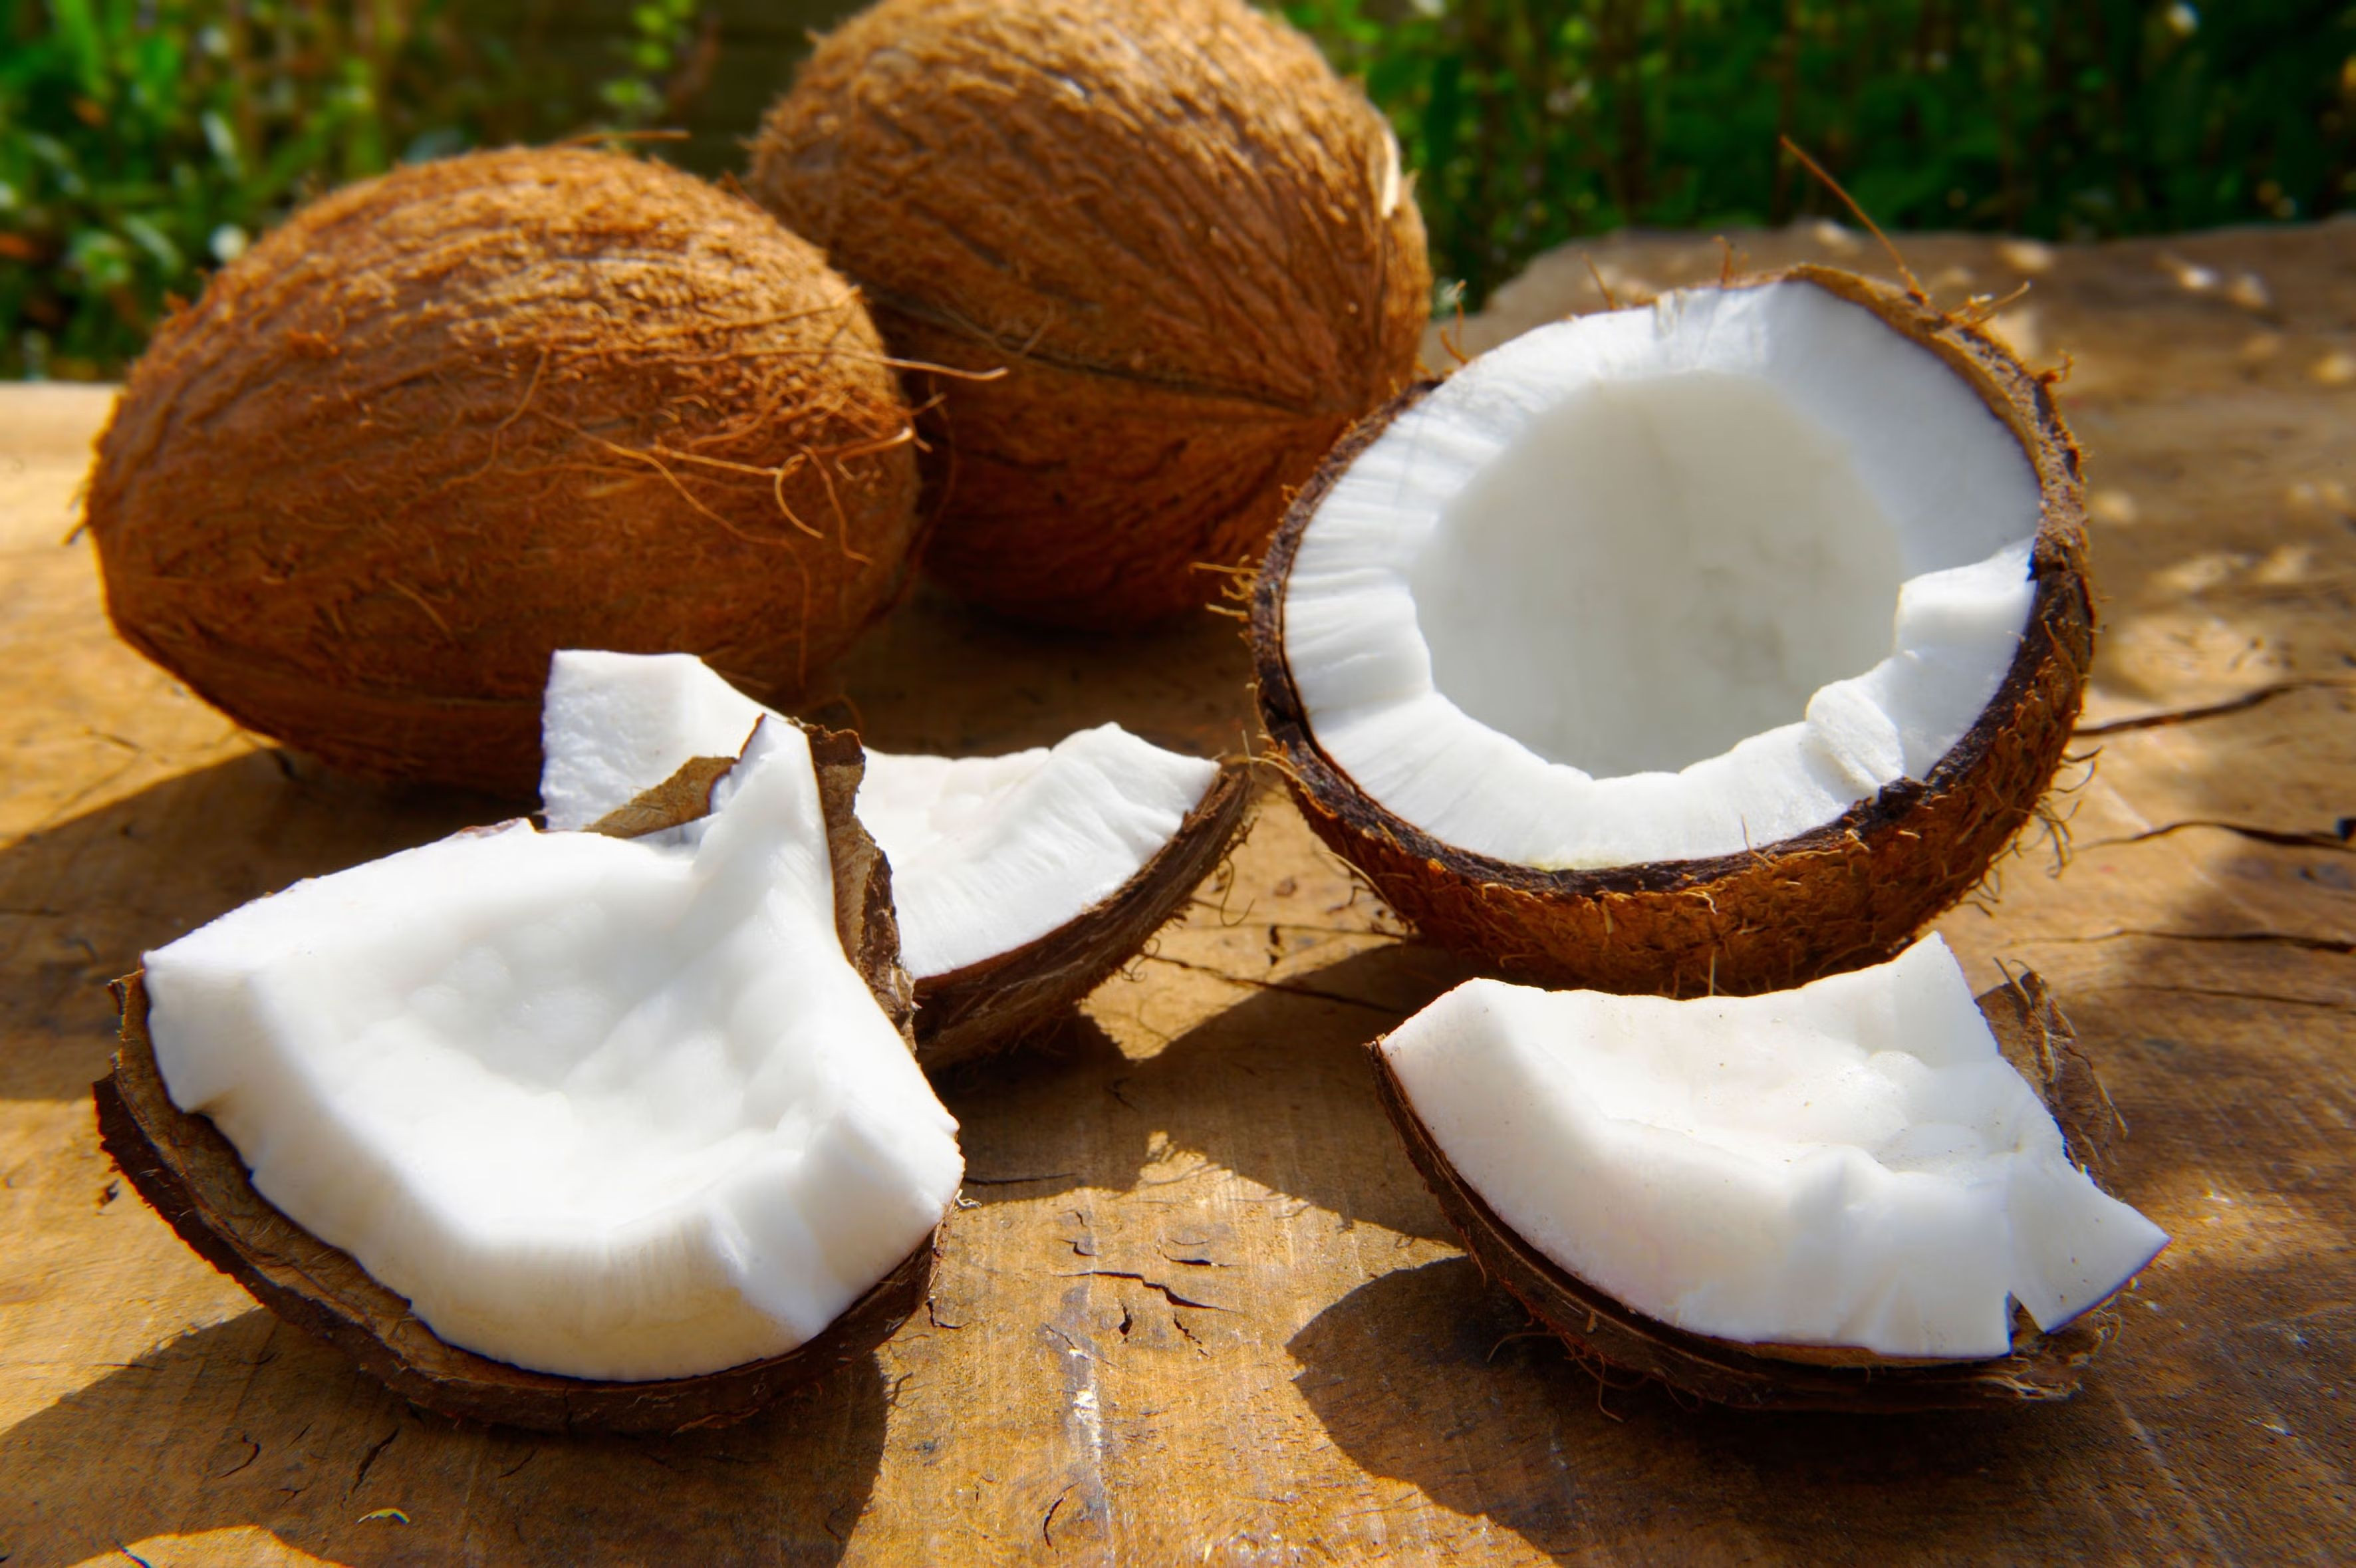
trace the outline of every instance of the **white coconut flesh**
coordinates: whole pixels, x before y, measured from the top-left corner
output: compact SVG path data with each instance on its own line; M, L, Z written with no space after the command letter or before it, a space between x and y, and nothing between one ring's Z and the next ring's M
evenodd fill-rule
M1176 834L1217 777L1217 764L1161 749L1110 724L1074 734L1055 746L991 757L948 757L869 752L854 810L890 863L905 965L918 981L952 973L1055 932L1113 894ZM543 811L552 829L584 827L667 778L691 757L734 755L752 725L768 712L690 654L642 655L567 650L554 655L543 708Z
M1766 996L1685 1000L1537 990L1480 979L1458 987L1402 1025L1380 1044L1416 1114L1459 1175L1510 1229L1567 1271L1640 1313L1693 1333L1748 1343L1858 1348L1890 1359L1978 1359L2008 1352L2013 1300L2043 1329L2056 1329L2115 1292L2167 1244L2163 1233L2070 1163L2052 1115L1999 1051L1946 945L1933 935L1889 963Z
M260 1193L307 1230L349 1253L448 1343L530 1369L591 1379L640 1380L704 1373L782 1353L811 1338L926 1240L954 1198L963 1172L954 1123L840 943L826 832L807 738L790 725L762 725L701 840L691 846L536 831L521 822L439 843L297 886L242 908L145 957L151 1032L165 1086L181 1109L209 1115L241 1154Z
M2015 658L2033 601L2028 562L2041 508L2038 478L2019 440L1944 361L1861 307L1802 281L1667 295L1655 305L1544 326L1476 360L1400 415L1353 461L1308 521L1283 595L1284 652L1316 745L1370 798L1447 844L1534 867L1586 869L1741 853L1822 826L1901 777L1923 778L1981 715Z

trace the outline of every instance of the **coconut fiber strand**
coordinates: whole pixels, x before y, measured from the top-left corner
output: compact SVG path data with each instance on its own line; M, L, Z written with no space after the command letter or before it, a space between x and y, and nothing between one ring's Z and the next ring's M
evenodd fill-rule
M529 793L536 778L540 699L552 650L692 650L757 694L786 698L896 596L916 530L916 479L906 409L862 303L819 256L751 204L662 166L583 150L487 153L406 168L316 201L215 279L199 303L170 319L137 367L102 446L88 503L112 617L123 636L241 723L350 769Z
M1408 379L1430 291L1422 226L1382 117L1292 29L1233 0L885 0L826 38L761 131L752 165L752 190L863 288L895 353L965 372L929 378L928 505L941 509L928 564L960 593L1007 612L1057 624L1116 628L1204 604L1223 585L1215 571L1256 557L1295 487L1344 429Z

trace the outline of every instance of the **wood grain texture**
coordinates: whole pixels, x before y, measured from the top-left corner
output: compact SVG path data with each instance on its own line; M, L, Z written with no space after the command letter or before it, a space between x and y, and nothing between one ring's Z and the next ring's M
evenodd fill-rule
M2356 807L2356 544L2348 447L2356 392L2327 367L2356 353L2356 228L2327 227L2043 252L1975 239L1908 242L1909 261L1944 300L2037 284L1997 325L2036 364L2075 356L2061 399L2087 450L2091 550L2105 621L2087 722L2154 721L2088 739L2058 801L2076 849L2059 875L2046 838L2004 866L1998 900L1941 923L1980 989L2028 963L2052 984L2130 1126L2110 1183L2173 1234L2074 1400L2017 1410L1868 1419L1686 1410L1655 1390L1600 1387L1463 1258L1380 1113L1363 1044L1466 972L1397 931L1277 800L1193 911L1055 1040L953 1079L972 1202L947 1224L931 1301L873 1356L740 1427L662 1439L552 1439L420 1416L209 1268L124 1188L100 1152L85 1094L112 1047L105 983L152 946L265 889L509 812L502 802L350 783L257 746L111 639L84 545L60 546L102 401L0 387L0 1548L9 1566L138 1559L150 1563L1404 1563L2331 1562L2355 1556L2356 1245L2356 863L2337 827ZM1204 754L1237 747L1250 718L1241 639L1215 617L1123 642L1023 635L922 592L856 650L807 712L896 750L1003 751L1108 719ZM1597 267L1622 293L1718 274L1707 238L1599 242ZM1501 293L1473 341L1595 298L1575 252ZM1843 232L1738 236L1753 263L1873 259ZM2244 270L2266 285L2263 313L2225 297ZM2203 718L2167 718L2279 686L2276 695ZM2194 290L2164 254L2219 274Z

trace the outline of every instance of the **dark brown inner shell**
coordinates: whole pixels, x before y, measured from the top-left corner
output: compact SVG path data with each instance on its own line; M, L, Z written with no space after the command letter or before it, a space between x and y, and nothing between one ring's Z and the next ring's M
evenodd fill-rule
M179 1111L164 1090L147 1029L148 999L139 973L115 984L122 1013L121 1046L109 1076L93 1086L102 1143L134 1187L196 1251L284 1318L342 1348L365 1370L409 1401L445 1415L550 1432L667 1433L742 1420L797 1386L872 1353L926 1297L936 1253L936 1231L817 1337L787 1353L707 1374L639 1382L585 1380L527 1370L445 1344L411 1313L408 1302L370 1277L353 1258L295 1224L253 1189L242 1159L208 1118ZM845 949L905 1039L910 1012L907 978L899 968L887 865L850 811L864 762L856 736L814 729L809 736L833 854L838 926ZM630 837L702 813L720 769L692 764L597 826Z
M1511 1230L1460 1176L1419 1121L1377 1042L1369 1047L1381 1101L1411 1159L1473 1259L1586 1362L1656 1380L1679 1392L1719 1403L1763 1410L1910 1411L2002 1405L2067 1398L2077 1390L2086 1364L2118 1326L2115 1296L2051 1334L2041 1334L2016 1306L2012 1351L2000 1359L1966 1362L1896 1361L1848 1348L1748 1345L1688 1333L1637 1312L1560 1267ZM2040 1092L2062 1130L2071 1158L2102 1185L2110 1149L2123 1124L2073 1032L2037 975L2026 974L1976 999L2005 1055Z

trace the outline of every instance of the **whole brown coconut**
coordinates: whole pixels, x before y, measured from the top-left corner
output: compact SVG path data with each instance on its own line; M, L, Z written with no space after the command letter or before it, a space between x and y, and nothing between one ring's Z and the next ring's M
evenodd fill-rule
M1901 779L1813 831L1736 854L1586 870L1552 870L1505 861L1443 843L1369 797L1321 747L1284 651L1285 587L1302 539L1328 489L1387 425L1439 383L1413 387L1352 433L1295 500L1254 585L1250 620L1259 708L1270 751L1311 827L1426 935L1512 978L1535 983L1683 996L1778 990L1895 957L1930 920L1971 892L2030 818L2059 769L2078 714L2094 643L2078 448L2059 417L2045 384L1976 327L1870 279L1807 265L1782 274L1870 310L1893 329L1936 354L2018 439L2036 474L2041 508L2029 564L2035 593L2022 638L1993 700L1924 779ZM1779 279L1757 277L1727 286L1759 286Z
M928 564L957 591L999 610L1053 624L1115 628L1203 605L1223 586L1215 571L1256 557L1295 488L1340 434L1408 379L1430 305L1423 228L1383 119L1297 32L1237 0L884 0L823 39L754 145L752 191L862 286L896 354L998 379L929 377L928 505L941 509Z
M755 694L786 699L896 596L917 531L911 423L880 341L854 290L758 208L666 166L586 150L509 150L409 167L314 202L214 279L199 304L168 320L137 366L101 448L87 510L120 634L242 724L352 770L530 794L538 769L540 700L552 650L566 647L698 653Z

